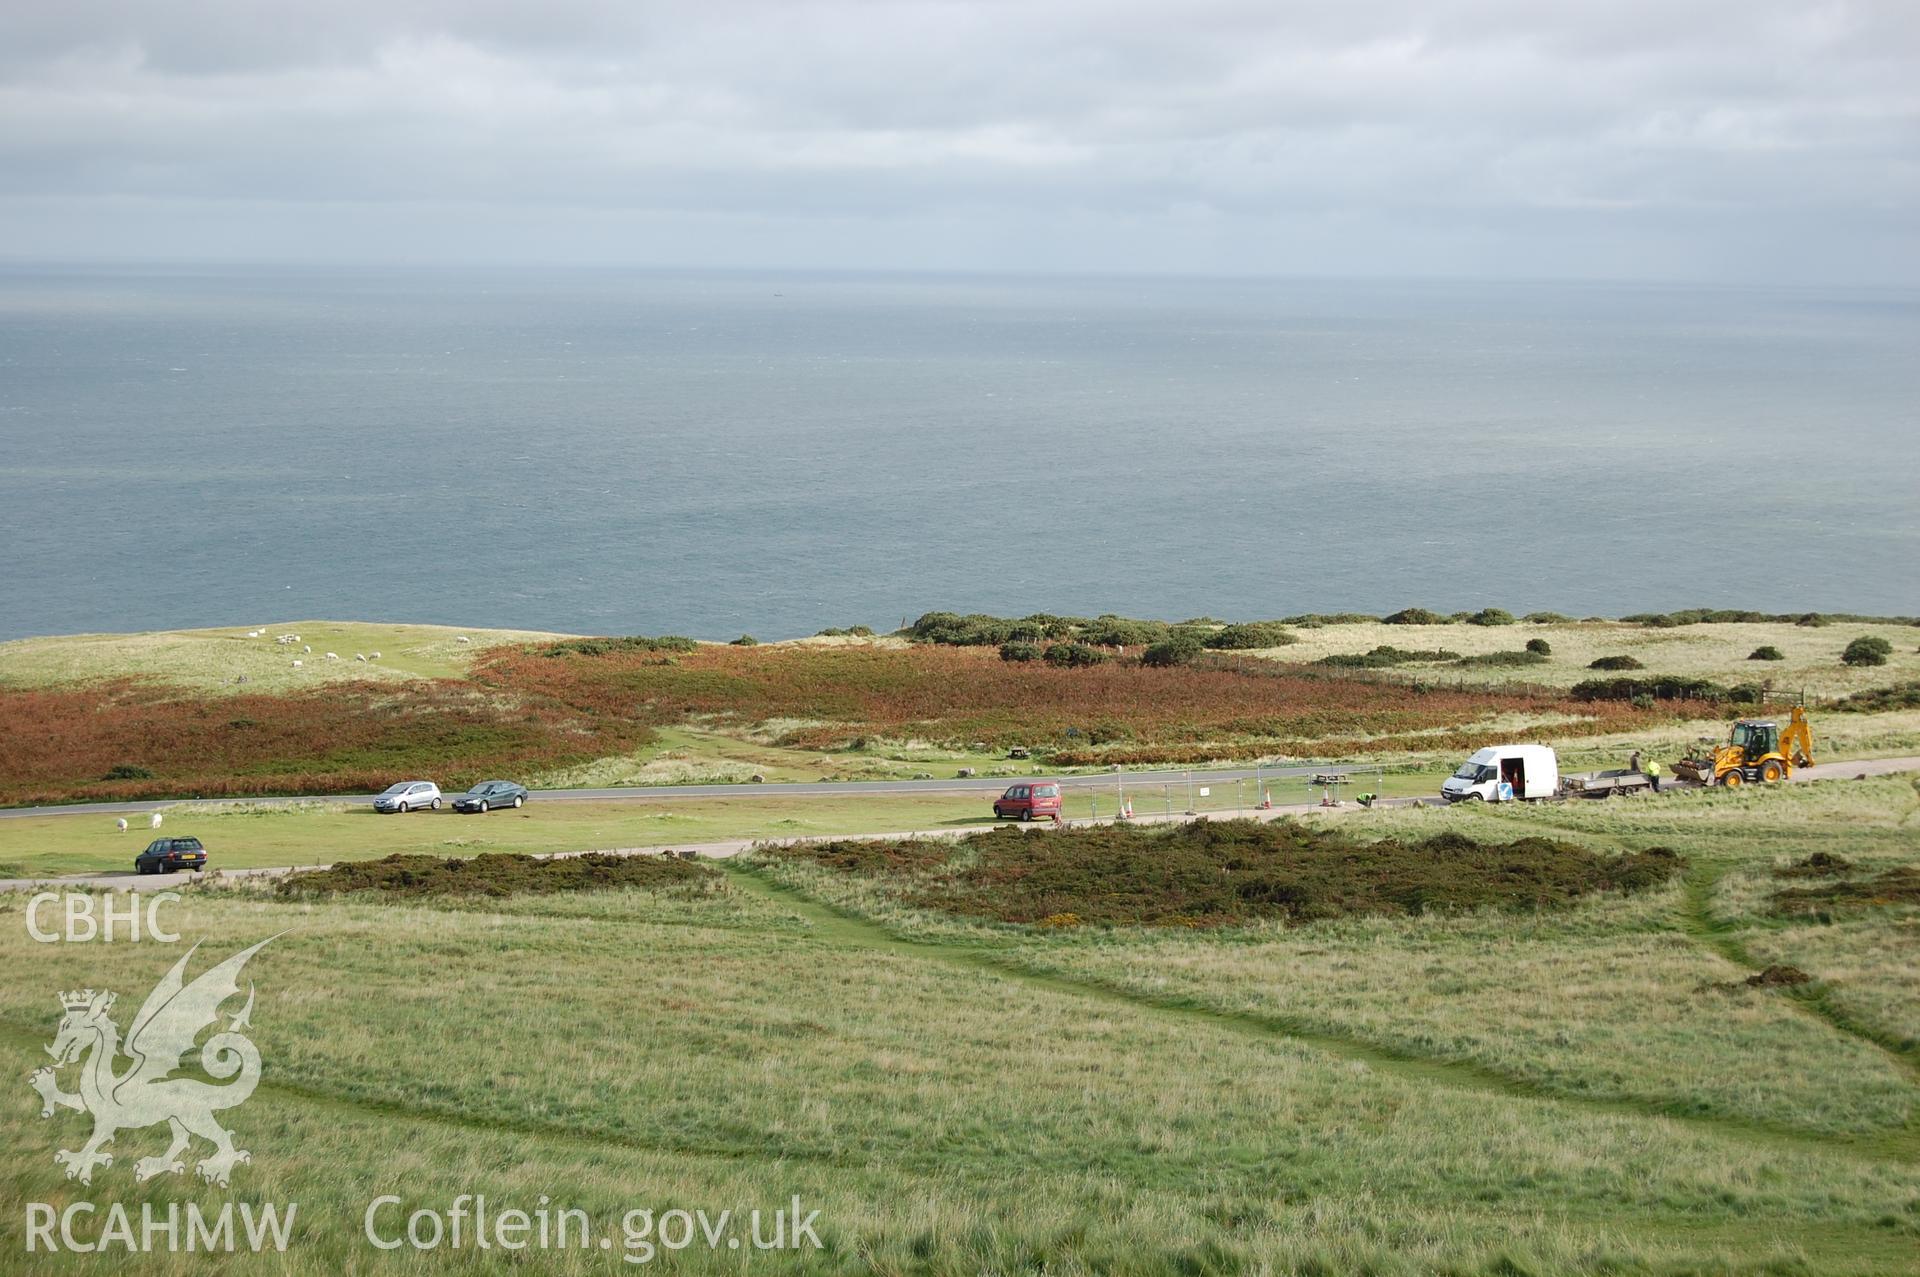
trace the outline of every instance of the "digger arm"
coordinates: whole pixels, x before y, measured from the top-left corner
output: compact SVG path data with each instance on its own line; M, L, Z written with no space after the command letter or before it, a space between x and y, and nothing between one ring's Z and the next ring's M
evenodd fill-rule
M1803 707L1796 705L1792 712L1789 725L1780 740L1779 751L1795 766L1804 767L1813 765L1812 740L1811 730Z

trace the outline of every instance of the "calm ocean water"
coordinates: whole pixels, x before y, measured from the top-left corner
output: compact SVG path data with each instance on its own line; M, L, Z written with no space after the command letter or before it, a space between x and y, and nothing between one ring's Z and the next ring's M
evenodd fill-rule
M781 637L860 622L886 628L930 608L1256 617L1308 610L1499 606L1590 614L1697 605L1920 612L1920 294L1887 291L1711 290L1656 287L555 273L58 272L0 271L0 635L261 623L307 617L398 619L580 631Z

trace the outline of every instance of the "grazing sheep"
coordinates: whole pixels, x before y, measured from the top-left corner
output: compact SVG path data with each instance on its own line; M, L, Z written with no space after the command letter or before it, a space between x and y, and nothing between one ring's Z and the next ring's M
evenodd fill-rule
M335 661L340 658L334 652L328 652L324 654L324 659L330 661Z
M367 659L366 654L356 653L354 659L358 662L365 662Z
M370 654L369 659L372 660L379 660L381 657L381 652L375 651Z
M303 645L303 652L307 654L312 654L312 649L311 645Z
M456 636L455 641L459 643L471 643L470 637L463 635L459 636Z
M117 820L116 824L119 831L124 832L128 830L129 826L128 821L123 817Z
M293 659L291 663L293 668L301 668L303 665L303 661L299 659Z
M162 816L160 812L156 811L150 815L150 828L157 829L161 827L162 823Z

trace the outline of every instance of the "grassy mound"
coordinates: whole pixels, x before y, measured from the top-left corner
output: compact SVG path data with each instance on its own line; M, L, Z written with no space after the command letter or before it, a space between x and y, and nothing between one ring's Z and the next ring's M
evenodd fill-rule
M1343 834L1290 822L1200 821L1168 829L1110 826L1025 833L1007 828L954 840L827 842L780 849L772 854L879 880L888 891L912 905L1011 923L1220 926L1273 918L1295 923L1349 915L1408 915L1485 907L1530 910L1566 905L1597 891L1638 891L1666 882L1680 869L1680 858L1661 847L1623 856L1601 855L1573 845L1534 838L1488 844L1451 832L1418 842L1359 842Z
M660 889L695 885L715 877L712 868L669 856L589 854L551 859L521 854L486 854L463 860L416 854L396 854L377 860L338 865L325 870L289 875L278 883L277 892L287 896L368 893L398 897L463 896L501 897L624 888Z
M1774 892L1772 902L1775 912L1786 915L1828 916L1832 911L1875 906L1920 905L1920 866L1898 866L1869 878L1844 878L1824 885L1789 888Z

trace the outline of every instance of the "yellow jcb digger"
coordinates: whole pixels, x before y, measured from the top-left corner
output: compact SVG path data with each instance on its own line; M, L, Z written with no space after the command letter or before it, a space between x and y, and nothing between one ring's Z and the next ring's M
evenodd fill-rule
M1795 705L1784 733L1776 721L1743 719L1733 725L1728 743L1697 751L1699 756L1680 760L1675 767L1676 776L1701 783L1732 787L1755 782L1772 783L1791 777L1794 768L1813 766L1811 730L1803 707Z

